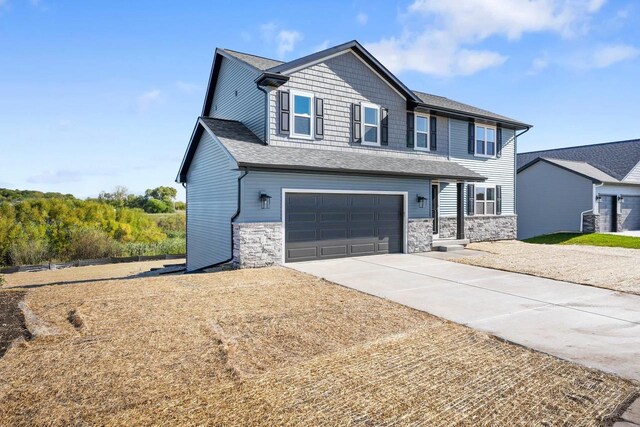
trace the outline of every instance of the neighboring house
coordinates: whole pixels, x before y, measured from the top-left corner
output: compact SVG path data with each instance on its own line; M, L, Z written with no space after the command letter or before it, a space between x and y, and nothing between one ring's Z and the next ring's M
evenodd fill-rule
M197 121L176 181L187 186L187 269L191 271L229 260L244 268L297 261L394 252L430 251L434 237L478 241L516 238L515 193L515 158L517 133L529 129L527 124L449 99L410 90L355 40L290 62L282 62L224 49L216 50L201 117Z
M623 141L517 154L517 195L518 225L518 239L525 239L529 237L557 232L610 232L632 230L640 230L640 140Z

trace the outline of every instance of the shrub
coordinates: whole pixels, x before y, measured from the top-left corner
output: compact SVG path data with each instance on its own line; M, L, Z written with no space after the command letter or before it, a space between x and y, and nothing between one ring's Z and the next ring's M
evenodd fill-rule
M184 202L178 201L174 203L175 210L179 210L183 211L186 210L186 203Z
M170 206L166 203L160 200L150 198L145 202L145 206L144 210L149 213L166 213L170 211Z
M92 259L112 257L118 255L118 248L116 243L105 233L96 229L84 228L72 230L69 243L64 253L64 258L70 260Z
M4 286L6 283L4 276L0 274L0 288Z
M149 215L151 219L155 221L156 224L160 229L164 233L170 238L174 238L179 237L184 238L186 234L186 215L183 213L176 213L174 214L153 214Z
M21 240L13 243L10 248L8 254L9 260L12 265L28 265L39 264L47 261L52 258L49 248L49 246L45 240L39 240L27 241Z

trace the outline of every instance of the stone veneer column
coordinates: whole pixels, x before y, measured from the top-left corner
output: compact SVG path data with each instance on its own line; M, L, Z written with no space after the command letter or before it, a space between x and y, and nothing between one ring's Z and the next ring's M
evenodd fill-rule
M433 221L430 217L426 219L408 219L407 240L407 252L410 253L424 252L431 251L433 227Z
M596 233L600 231L600 215L598 214L589 213L583 215L583 233Z
M282 234L282 224L279 222L269 222L267 223L238 223L233 225L233 235L234 243L233 264L238 267L243 268L253 268L282 264L282 258L283 243Z

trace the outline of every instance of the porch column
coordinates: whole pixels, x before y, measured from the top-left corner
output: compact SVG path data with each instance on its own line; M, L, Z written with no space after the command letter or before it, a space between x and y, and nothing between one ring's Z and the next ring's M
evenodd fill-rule
M456 239L465 239L464 224L464 205L465 201L464 192L464 183L459 182L456 184L457 190L457 228Z

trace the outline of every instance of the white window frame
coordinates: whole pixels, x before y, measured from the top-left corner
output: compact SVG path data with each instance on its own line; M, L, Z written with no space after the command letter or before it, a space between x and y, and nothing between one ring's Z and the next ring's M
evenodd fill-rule
M298 138L312 140L314 139L314 118L315 98L313 93L304 91L296 90L291 89L290 92L290 136L294 138ZM303 117L307 118L307 115L297 114L295 112L295 97L296 95L310 98L310 114L308 117L310 121L310 135L295 133L295 116Z
M418 151L430 151L430 134L431 130L430 128L431 124L430 120L430 116L426 114L414 114L414 149ZM426 147L418 147L418 133L425 134L425 132L419 132L417 124L419 117L426 118L427 122L426 143Z
M381 107L378 105L370 103L361 103L361 145L370 146L374 146L376 147L381 146ZM377 142L375 143L366 141L365 136L365 126L374 126L370 124L366 124L365 119L365 108L377 109L377 118L378 118L376 126L377 130Z
M474 215L479 216L497 216L497 194L496 185L479 185L475 184L474 191L475 192L480 188L485 190L485 200L481 201L477 201L477 193L474 194ZM487 202L491 202L486 197L487 194L486 189L493 189L494 198L492 201L494 204L494 213L492 214L486 213L487 209L486 210ZM484 213L481 214L477 212L477 203L483 203L484 207Z
M497 152L497 127L492 125L488 125L479 123L475 123L474 134L474 155L478 157L491 158L496 158ZM481 127L485 129L484 148L485 154L487 151L487 134L486 130L491 128L494 132L494 155L483 154L477 152L477 131L476 127Z

